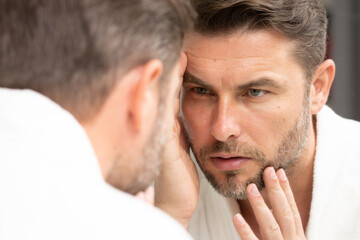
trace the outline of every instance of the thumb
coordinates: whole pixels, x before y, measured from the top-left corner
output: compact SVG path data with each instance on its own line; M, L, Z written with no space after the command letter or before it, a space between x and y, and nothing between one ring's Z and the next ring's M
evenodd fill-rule
M179 127L178 131L179 141L180 145L184 151L188 154L190 154L190 145L188 141L188 139L186 135L186 131L184 125L182 117L179 116L177 117L178 129Z

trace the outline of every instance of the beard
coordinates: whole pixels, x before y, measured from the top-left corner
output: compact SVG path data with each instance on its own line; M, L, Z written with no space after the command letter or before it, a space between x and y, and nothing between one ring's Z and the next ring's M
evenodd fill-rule
M187 138L199 166L209 182L213 186L216 191L225 197L230 198L234 198L239 200L243 200L247 198L246 191L246 187L251 183L255 183L260 192L265 186L263 176L264 169L269 166L274 167L275 171L280 168L286 169L289 175L296 167L299 158L306 144L308 138L310 119L310 109L309 105L308 94L305 94L303 110L292 128L284 136L276 149L276 156L269 160L262 151L254 146L251 146L245 143L240 144L235 141L222 142L218 141L211 145L203 147L197 152L194 148L188 133L186 133ZM247 171L245 167L239 170L233 171L228 171L224 172L225 175L223 180L218 179L215 174L210 171L206 168L206 162L210 159L209 155L217 152L228 153L238 153L238 155L247 156L260 166L260 170L251 177L241 182L236 178Z
M111 170L106 179L106 181L116 188L123 191L131 194L135 194L146 189L150 185L151 185L155 178L159 173L162 160L162 156L167 137L166 124L164 124L165 112L165 107L164 96L161 96L158 110L158 114L153 127L152 130L151 136L147 142L140 157L134 159L120 152L112 162Z
M135 175L136 177L128 187L127 192L134 194L138 193L140 191L144 191L149 185L153 183L154 179L159 175L164 147L167 139L166 129L163 116L164 110L164 104L159 104L159 113L153 128L151 136L148 142L144 148L142 155L139 160L141 166L138 167Z

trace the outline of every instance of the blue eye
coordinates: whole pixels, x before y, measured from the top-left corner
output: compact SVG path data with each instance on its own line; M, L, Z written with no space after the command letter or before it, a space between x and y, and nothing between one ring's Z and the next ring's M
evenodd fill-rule
M210 90L209 92L206 88L198 87L194 87L192 90L196 93L201 95L210 94Z
M265 90L255 89L249 89L248 91L248 95L252 97L259 97L265 94Z

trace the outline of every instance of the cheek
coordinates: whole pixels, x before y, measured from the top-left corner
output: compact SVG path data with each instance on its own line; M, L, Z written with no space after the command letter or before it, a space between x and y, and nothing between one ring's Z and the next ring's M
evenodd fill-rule
M283 142L285 136L287 136L289 132L293 127L296 122L295 116L290 116L285 112L272 112L274 113L264 114L256 120L253 120L253 124L255 124L258 126L251 128L254 130L251 134L253 140L264 153L270 159L274 158L277 154L277 150Z
M247 114L247 119L242 122L242 136L244 141L249 141L250 144L253 144L266 153L270 154L272 152L277 148L282 136L286 132L289 127L289 120L282 111L278 111L275 109L271 109L271 111L254 111Z

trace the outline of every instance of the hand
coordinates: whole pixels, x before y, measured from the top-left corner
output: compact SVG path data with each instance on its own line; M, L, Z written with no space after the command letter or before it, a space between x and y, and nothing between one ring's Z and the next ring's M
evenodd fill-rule
M247 188L248 199L254 212L257 221L259 225L261 235L263 239L305 239L305 236L300 215L296 204L287 178L283 169L278 170L276 173L272 167L267 167L264 172L264 180L272 210L269 209L259 192L255 184L250 184ZM236 214L233 219L235 227L242 240L257 239L253 231L240 214Z
M195 210L198 201L199 187L199 179L197 173L196 168L189 155L190 148L186 140L182 119L178 117L180 98L180 88L177 97L174 112L174 116L175 120L172 134L165 147L161 169L159 175L155 181L155 206L163 210L173 217L187 229L191 217ZM185 54L181 53L179 63L179 84L182 85L182 79L187 63L187 59Z
M155 205L166 212L173 217L187 229L191 217L195 210L197 204L199 191L199 180L195 166L189 155L189 148L184 133L184 129L181 118L178 116L173 129L173 136L167 143L164 150L164 156L159 177L155 181Z
M154 204L154 188L151 186L150 186L144 191L139 192L134 196L137 198L153 206Z

